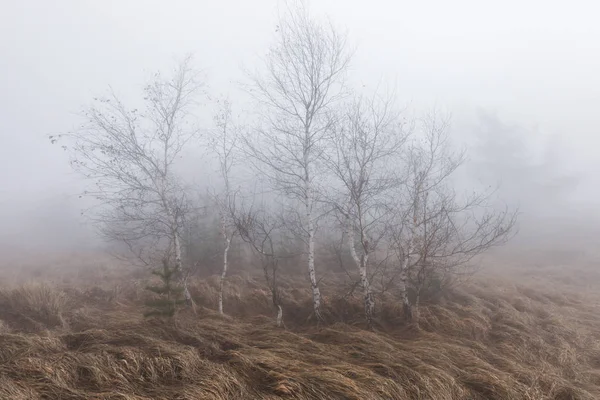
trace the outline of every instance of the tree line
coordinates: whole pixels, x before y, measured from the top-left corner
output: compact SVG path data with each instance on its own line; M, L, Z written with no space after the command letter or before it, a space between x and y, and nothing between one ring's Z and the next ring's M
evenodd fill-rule
M408 118L393 93L367 93L351 86L348 77L352 54L346 39L333 25L313 18L303 4L291 4L280 17L274 39L261 67L249 74L245 88L254 101L251 123L242 124L235 116L231 101L220 100L211 126L197 126L194 115L205 88L187 57L169 77L157 73L144 89L144 109L129 109L115 93L96 99L86 112L83 126L68 134L50 137L52 142L61 141L70 154L72 167L94 184L85 194L97 200L91 215L104 237L123 243L130 257L154 270L165 284L151 290L169 296L168 315L172 315L177 300L172 293L179 293L189 305L194 306L186 283L195 263L201 264L205 261L184 255L190 252L189 232L196 230L198 211L208 206L217 211L223 247L218 304L219 313L223 313L223 294L229 268L231 243L237 240L246 244L260 260L277 314L277 326L283 323L283 308L278 283L282 260L294 256L302 257L312 296L314 318L321 320L323 300L320 287L319 232L325 229L340 240L355 266L363 293L365 320L371 328L376 307L371 270L383 260L386 266L386 284L397 287L406 320L418 322L421 292L434 281L462 273L474 257L492 247L506 242L514 232L517 211L490 207L491 191L459 193L452 183L456 171L466 161L466 153L452 146L449 116L434 110L419 118ZM196 189L183 179L176 165L189 145L200 143L216 161L220 183L199 200ZM251 169L253 183L239 183L236 177ZM179 286L170 293L175 278Z

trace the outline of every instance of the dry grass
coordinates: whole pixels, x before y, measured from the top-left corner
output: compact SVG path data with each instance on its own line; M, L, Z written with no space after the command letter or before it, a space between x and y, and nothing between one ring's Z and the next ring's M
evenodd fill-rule
M15 327L21 331L37 331L45 328L50 329L64 326L64 320L62 314L67 305L68 299L66 293L48 285L43 283L41 284L28 284L0 292L0 317L4 323L11 322Z
M559 286L553 281L517 284L510 278L483 276L446 294L439 303L423 306L421 329L405 328L395 299L389 295L380 299L376 333L362 330L361 298L343 295L333 284L326 288L327 323L317 328L310 319L310 293L294 282L284 282L283 293L287 330L274 328L268 293L258 280L233 276L228 283L225 301L228 318L215 314L217 280L212 278L193 283L193 293L201 308L197 317L182 311L173 322L141 318L142 285L135 281L102 287L66 288L41 284L21 286L0 290L0 399L421 399L441 400L600 399L600 320L597 296L568 286Z

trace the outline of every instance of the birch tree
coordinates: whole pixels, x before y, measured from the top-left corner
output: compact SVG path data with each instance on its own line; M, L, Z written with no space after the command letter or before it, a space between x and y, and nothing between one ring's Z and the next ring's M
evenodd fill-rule
M196 133L196 129L190 121L189 113L201 88L188 58L181 63L170 78L157 73L153 79L144 89L145 110L129 109L112 90L107 97L96 98L94 104L85 112L86 122L79 130L60 138L51 137L52 142L58 139L64 140L71 155L71 164L74 169L93 182L93 188L85 193L95 199L98 205L94 208L92 218L98 225L100 232L110 239L125 243L137 260L148 266L154 266L167 256L185 287L185 299L191 303L191 297L185 284L182 254L182 232L190 206L185 185L175 171L174 166L186 144Z
M274 187L299 203L302 209L301 236L306 246L307 267L312 291L314 312L317 318L321 320L321 297L315 267L315 237L318 215L316 208L320 198L319 182L322 152L332 125L331 109L345 95L344 80L351 56L346 49L346 38L328 24L323 24L311 18L306 8L301 4L287 7L285 15L280 18L275 42L265 58L266 70L263 74L251 74L251 92L262 106L262 123L254 137L246 137L244 143L251 161L258 171L272 183Z
M374 97L369 99L359 97L346 107L341 117L333 138L332 154L328 159L331 170L341 184L341 191L336 208L344 220L344 233L350 253L358 270L364 295L365 315L368 327L372 328L375 303L369 280L369 262L372 255L386 238L388 220L393 214L389 205L393 200L393 190L399 187L402 176L397 169L400 159L402 148L407 136L399 114L394 108L393 101Z
M232 241L237 232L234 220L232 215L235 211L234 206L234 194L231 187L231 174L232 168L236 160L234 152L237 145L238 138L238 134L237 128L232 120L232 109L229 100L223 100L219 111L214 118L216 129L210 139L210 147L217 157L219 164L219 172L223 187L221 191L213 196L217 205L219 212L220 230L224 241L223 260L223 265L219 285L218 308L220 314L223 314L223 296L224 286L228 271L228 256Z
M422 121L418 138L409 146L405 163L407 178L403 193L403 200L392 230L392 243L399 255L401 289L404 312L407 320L418 324L420 296L424 288L433 281L460 274L474 257L495 246L505 243L513 235L518 210L498 209L490 207L491 192L475 192L461 196L452 187L452 176L465 160L465 152L452 150L449 135L449 119L434 112L426 116ZM414 300L409 299L408 288L414 291Z

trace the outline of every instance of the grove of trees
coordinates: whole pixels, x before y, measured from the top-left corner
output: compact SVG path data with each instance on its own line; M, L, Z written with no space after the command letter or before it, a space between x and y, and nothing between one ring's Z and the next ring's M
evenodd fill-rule
M357 90L348 81L352 56L346 37L331 24L312 17L304 4L288 4L278 23L274 40L261 66L248 75L247 89L255 106L244 124L234 115L235 103L219 99L211 126L198 125L195 117L205 90L187 57L169 77L157 73L144 89L142 109L131 109L114 93L94 101L85 114L85 124L71 133L50 138L66 146L74 169L90 180L91 188L85 193L97 202L90 214L104 237L122 244L130 260L150 268L165 282L152 291L166 296L169 316L180 302L194 303L186 285L189 275L206 264L218 263L220 280L217 310L224 312L224 289L232 260L231 247L245 248L248 256L260 261L280 326L285 312L278 283L288 259L300 260L312 297L314 320L321 321L324 300L320 280L325 261L317 257L331 239L342 244L339 250L351 259L364 301L365 323L372 328L377 311L377 292L382 284L372 282L375 271L396 296L407 320L418 324L421 292L469 272L473 258L491 247L505 243L514 232L517 211L490 206L491 192L461 193L454 187L452 177L465 161L465 153L452 145L450 119L435 109L419 118L409 118L394 96ZM212 157L217 171L201 171L207 175L217 172L216 184L201 188L185 180L177 166L186 150L197 145L207 149L202 157ZM203 256L198 243L208 237L218 237L218 258Z

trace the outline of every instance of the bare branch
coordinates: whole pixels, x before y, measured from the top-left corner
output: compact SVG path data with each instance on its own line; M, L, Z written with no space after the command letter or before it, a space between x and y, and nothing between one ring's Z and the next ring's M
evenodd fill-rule
M95 103L85 112L86 123L77 131L64 137L68 142L73 168L91 181L95 187L84 194L94 198L98 202L92 213L92 219L106 238L124 243L134 257L145 265L157 264L169 253L177 268L181 271L181 233L186 221L186 215L193 207L188 199L187 190L173 167L187 142L197 134L189 115L202 85L198 82L189 58L185 58L171 77L164 78L158 73L144 89L144 99L146 107L143 111L127 108L111 88L107 97L95 99Z

